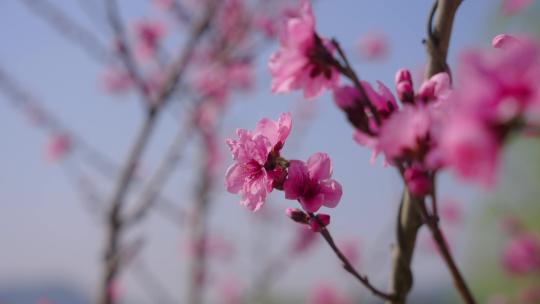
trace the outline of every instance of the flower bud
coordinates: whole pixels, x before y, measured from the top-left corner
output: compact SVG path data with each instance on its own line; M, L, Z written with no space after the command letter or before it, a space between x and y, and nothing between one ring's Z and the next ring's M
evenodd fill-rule
M400 69L396 74L395 79L396 91L399 98L402 102L407 103L414 103L414 92L412 78L410 71L406 69Z
M285 211L287 216L297 223L307 224L310 220L308 214L307 214L303 211L297 208L287 208Z
M315 218L310 218L309 221L310 228L315 232L320 232L322 228L328 226L330 223L330 215L321 213L315 216Z
M431 182L426 172L420 168L414 166L405 170L404 175L407 186L410 192L414 195L418 197L422 197L426 195L430 192L432 187Z

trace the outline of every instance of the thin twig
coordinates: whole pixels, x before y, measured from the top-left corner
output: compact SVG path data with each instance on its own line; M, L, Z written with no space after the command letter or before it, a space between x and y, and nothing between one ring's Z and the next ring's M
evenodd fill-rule
M109 203L110 208L107 230L107 241L105 251L105 260L100 297L100 304L114 304L114 299L109 291L110 287L114 282L120 269L120 262L118 258L120 246L119 242L124 228L124 220L122 216L123 205L137 166L148 143L159 113L181 79L198 42L208 26L216 8L216 1L212 1L202 18L195 26L187 40L183 51L173 64L167 76L165 84L161 88L153 101L146 94L144 88L140 88L142 96L149 101L144 121L140 128L128 158L117 182ZM112 27L115 31L115 35L125 42L122 25L119 18L115 0L107 0L107 14ZM123 54L122 58L127 68L136 73L128 46L124 43Z
M334 65L340 72L342 74L351 80L355 86L362 96L362 100L363 100L373 116L377 125L380 126L381 124L381 119L378 111L375 107L357 75L349 61L345 53L336 39L332 39L332 43L336 49L342 60L343 64L339 62L334 60Z
M442 232L438 220L438 215L434 214L430 215L425 205L423 204L419 204L420 210L423 216L426 220L426 223L431 232L437 246L453 278L455 286L460 295L467 304L475 304L476 302L465 280L457 266ZM436 200L435 196L432 193L432 199Z
M41 18L68 40L72 41L96 61L103 64L109 64L114 61L111 53L91 31L86 29L68 16L58 7L47 0L23 0L22 3L32 12Z
M329 231L315 214L309 213L310 219L317 221L320 227L320 233L341 262L343 263L343 268L352 275L363 285L376 296L382 299L387 300L392 300L396 297L394 295L386 293L378 289L371 284L367 276L360 274L341 251L335 243L331 234Z
M428 21L428 37L426 41L426 47L428 54L428 67L426 73L427 78L441 72L446 72L450 74L450 70L446 62L453 24L455 15L462 1L463 0L438 0L434 5ZM419 204L420 211L427 220L427 224L447 266L453 278L456 288L463 299L466 303L471 304L476 303L472 294L457 266L449 250L445 239L438 223L437 199L435 190L431 193L434 215L430 216L425 206L425 201ZM436 20L434 22L434 16L436 10L438 12ZM433 176L433 183L435 180L435 176ZM435 183L432 187L435 188Z

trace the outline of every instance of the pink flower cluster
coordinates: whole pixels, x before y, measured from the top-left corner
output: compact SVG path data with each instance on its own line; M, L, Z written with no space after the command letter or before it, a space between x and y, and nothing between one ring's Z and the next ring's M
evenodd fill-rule
M272 55L269 62L269 67L272 78L272 93L287 93L291 91L301 89L304 93L305 99L312 99L317 97L323 93L324 89L333 89L338 83L339 72L330 64L333 58L330 54L333 50L330 42L326 39L319 37L315 31L315 20L312 9L311 4L309 0L301 0L301 5L297 14L293 14L287 19L285 28L280 37L280 49Z
M506 35L500 35L494 38L493 45L498 48L490 51L472 50L463 54L457 74L460 84L449 97L447 116L440 135L440 151L445 163L461 178L468 181L478 182L488 187L494 184L502 146L513 132L521 130L530 125L538 126L540 115L540 90L538 84L540 80L540 48L536 42L526 39L520 39Z
M338 204L342 194L341 184L331 178L332 172L332 166L329 157L324 153L317 153L313 155L305 162L298 160L285 160L280 153L291 130L292 121L290 113L283 113L277 122L266 118L258 122L253 132L242 129L237 130L238 139L228 139L227 143L235 161L228 169L226 173L226 187L229 192L239 194L243 197L241 203L253 212L261 208L270 192L274 189L283 190L287 199L297 200L305 211L309 213L317 212L322 206L333 208ZM314 231L320 229L319 224L328 225L330 219L328 215L319 214L316 220L310 223ZM310 221L306 220L306 224Z

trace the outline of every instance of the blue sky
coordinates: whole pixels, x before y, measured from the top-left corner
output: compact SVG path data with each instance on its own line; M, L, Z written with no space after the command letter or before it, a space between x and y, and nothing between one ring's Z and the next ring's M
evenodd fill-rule
M103 231L88 215L60 166L48 164L43 159L44 134L26 122L20 114L9 106L5 97L0 94L0 138L3 142L0 160L0 211L2 254L0 261L0 282L17 280L64 279L76 282L90 293L96 290ZM89 59L84 52L58 35L17 0L0 1L0 66L9 71L48 108L76 133L117 161L124 158L141 118L140 107L133 95L118 99L103 94L97 87L102 67ZM342 183L345 194L339 207L331 211L333 218L332 228L338 236L361 239L364 256L384 256L373 265L388 266L392 224L401 188L400 183L393 169L369 164L370 151L358 146L351 140L352 132L343 115L334 107L329 94L304 106L314 109L315 116L305 130L293 128L292 138L299 141L297 148L285 148L285 154L290 158L306 159L313 152L324 151L332 157L334 164L334 177ZM349 53L360 76L369 81L379 80L392 87L394 72L403 67L417 70L425 62L425 52L421 43L425 35L426 19L433 1L423 0L410 1L322 0L316 4L317 28L321 35L336 37ZM177 227L166 224L158 216L152 216L146 224L128 237L143 235L148 241L144 254L162 282L179 296L184 275L179 250L183 233ZM261 55L256 92L236 97L224 124L223 135L231 136L237 126L250 129L262 117L278 118L279 113L293 109L301 95L277 96L268 94L270 79L265 67L270 50ZM452 66L460 49L474 45L488 47L494 26L518 30L511 21L493 22L499 1L464 1L456 19L449 60ZM246 243L256 237L251 216L236 203L238 197L217 190L211 225L227 237ZM338 280L350 283L346 275L341 273L326 247L320 245L313 257L300 263L277 287L290 290L297 286L305 288L322 277L322 272L306 277L305 271L314 263L322 264L321 270L336 273ZM384 32L390 40L390 56L383 62L366 62L354 55L357 39L374 30ZM175 120L166 115L159 128L144 161L145 168L153 168L175 132ZM191 150L190 157L179 167L182 171L167 187L167 194L189 204L192 165L196 152ZM441 194L473 204L476 193L446 177L442 179ZM450 281L437 263L429 260L419 268L428 274L419 278L417 284ZM159 15L145 0L129 1L122 1L126 16ZM290 236L291 225L282 219L269 238L270 252L280 247L280 242ZM81 10L76 1L56 1L67 11L84 25L99 29ZM276 193L270 203L279 211L293 205ZM252 259L238 261L241 276L247 276L252 270ZM375 281L382 284L386 282L383 272L375 276ZM128 276L125 281L132 288L138 283ZM107 195L107 181L99 181ZM367 265L365 269L375 271L379 267ZM106 41L107 34L101 30L100 37Z

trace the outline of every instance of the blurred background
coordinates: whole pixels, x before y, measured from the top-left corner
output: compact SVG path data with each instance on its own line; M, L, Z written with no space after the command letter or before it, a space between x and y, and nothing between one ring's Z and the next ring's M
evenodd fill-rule
M248 47L242 44L242 63L250 62L249 85L228 91L217 112L220 121L210 130L211 144L203 127L190 125L198 107L191 102L201 96L199 80L219 81L198 73L209 65L203 59L197 61L164 108L142 159L137 163L136 178L125 201L126 208L135 207L146 184L179 131L186 130L176 147L181 159L163 188L161 197L144 218L123 232L126 262L113 288L119 303L186 303L193 256L190 231L199 196L201 169L212 146L213 170L207 183L208 212L205 216L207 261L203 283L206 303L309 303L315 289L337 294L335 303L379 303L344 271L327 245L318 239L308 248L298 249L299 227L284 215L284 208L296 206L274 192L263 209L254 215L238 204L239 196L227 193L223 185L224 172L231 161L224 139L233 136L236 128L252 129L262 117L277 119L280 112L293 112L293 131L283 154L292 159L305 159L314 152L326 152L333 158L334 178L343 184L344 194L339 207L328 211L332 216L331 232L375 285L385 288L390 268L390 246L394 240L394 225L402 184L394 170L384 167L381 160L370 164L371 152L352 141L352 130L328 93L313 101L304 101L299 94L271 95L267 64L270 54L278 48L273 35L250 24ZM103 58L115 53L114 34L107 20L105 1L0 0L0 156L0 304L38 303L79 304L96 302L99 293L107 231L103 213L145 113L137 91L108 74L119 65ZM439 181L444 229L459 263L481 303L538 291L540 273L526 274L510 270L504 260L506 245L517 235L540 231L538 203L540 174L540 143L534 139L515 141L506 151L497 190L489 193L461 184L445 174ZM419 85L426 57L422 43L432 0L400 1L319 0L314 5L318 33L340 40L361 78L373 82L379 80L391 87L396 70L406 67L416 72ZM187 39L193 21L202 9L200 1L177 0L185 14L184 18L168 1L118 0L118 7L126 36L131 41L140 21L153 21L163 26L161 61L149 63L137 57L144 75L163 75ZM512 17L501 14L501 1L464 1L456 18L449 55L451 68L461 50L471 47L489 48L492 36L502 32L538 34L539 2ZM411 303L457 303L451 280L425 230L421 231L414 260L415 280ZM256 20L269 11L278 14L297 1L245 1Z

